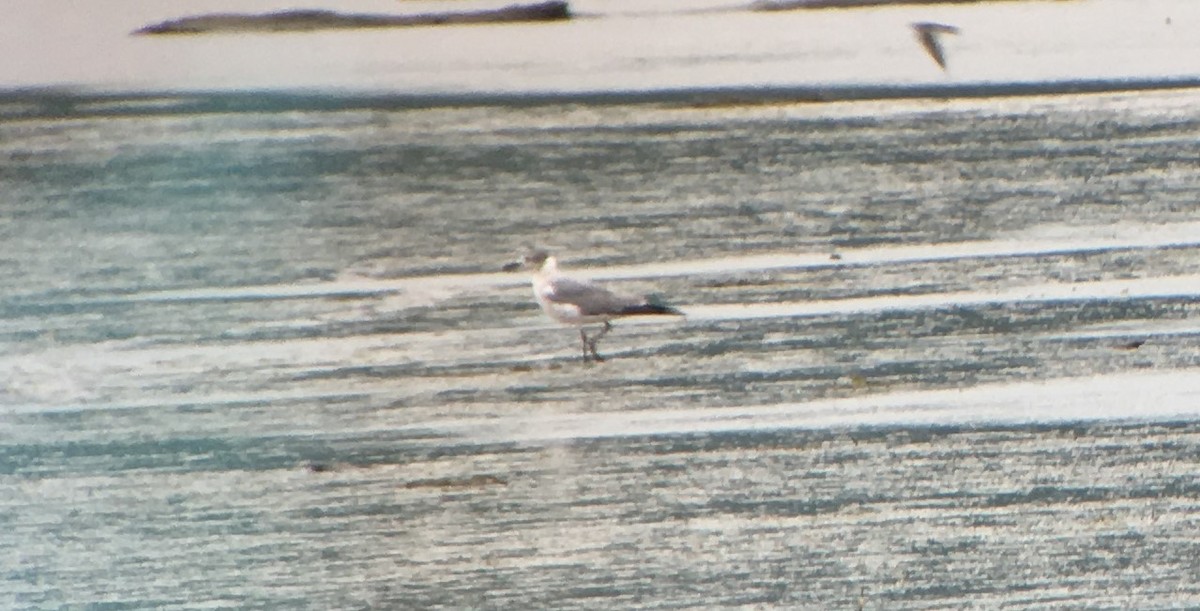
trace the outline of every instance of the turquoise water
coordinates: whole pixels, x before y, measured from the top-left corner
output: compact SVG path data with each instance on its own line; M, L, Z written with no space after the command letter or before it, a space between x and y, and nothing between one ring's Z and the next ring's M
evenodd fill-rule
M920 608L978 606L1187 606L1197 604L1195 491L1197 310L1195 97L1187 92L983 100L697 106L663 101L421 107L399 98L196 96L188 103L78 97L57 105L14 93L24 113L0 123L3 231L0 381L3 605L8 607L223 608L779 606L821 608ZM608 363L579 363L575 334L541 318L522 279L496 270L529 243L555 247L566 265L630 291L656 293L688 312L687 320L622 322L601 346Z
M1197 76L1192 1L1008 3L766 15L719 3L572 3L580 18L567 24L155 40L125 36L136 27L184 13L245 8L213 0L180 9L122 2L13 7L0 32L0 264L0 608L845 608L1182 608L1198 606L1195 461L1200 448L1200 250ZM525 278L498 270L529 244L553 248L566 269L677 305L685 319L620 321L601 345L605 364L580 363L576 332L553 325L535 308ZM958 24L944 74L917 47L906 24L921 19ZM366 0L343 10L395 10Z

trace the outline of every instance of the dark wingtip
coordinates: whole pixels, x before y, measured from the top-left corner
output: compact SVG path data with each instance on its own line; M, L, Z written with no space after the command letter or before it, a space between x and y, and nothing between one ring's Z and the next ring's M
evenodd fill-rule
M658 304L644 304L640 305L627 307L620 312L621 315L671 315L684 316L683 312L675 308L669 306Z

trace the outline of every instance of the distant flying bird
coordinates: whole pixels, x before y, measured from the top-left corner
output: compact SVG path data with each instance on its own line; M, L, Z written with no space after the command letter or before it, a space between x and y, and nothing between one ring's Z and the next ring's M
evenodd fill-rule
M918 22L910 24L918 40L924 49L943 71L947 69L944 52L939 37L943 34L959 34L959 29L954 26L930 22Z
M640 315L684 315L680 311L664 305L649 303L645 297L621 294L609 290L591 281L571 279L559 274L556 259L544 250L534 250L525 255L522 259L504 266L505 271L524 269L533 272L532 284L535 297L544 312L551 318L562 324L579 327L584 362L589 361L589 356L597 362L605 360L597 353L596 343L613 328L609 320L620 317ZM585 324L603 324L599 333L589 337L584 328Z

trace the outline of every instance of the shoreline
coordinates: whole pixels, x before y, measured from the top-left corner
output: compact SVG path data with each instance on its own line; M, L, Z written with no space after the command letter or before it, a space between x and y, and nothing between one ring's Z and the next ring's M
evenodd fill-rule
M1200 76L1136 79L1088 79L1030 82L991 82L903 85L879 84L719 87L648 90L551 92L453 93L396 93L380 91L325 89L93 91L61 87L0 89L0 121L61 116L83 117L169 115L214 112L289 112L293 111L406 110L445 108L501 107L527 108L573 104L589 106L663 105L684 108L711 108L787 104L922 100L947 100L1149 92L1200 89Z

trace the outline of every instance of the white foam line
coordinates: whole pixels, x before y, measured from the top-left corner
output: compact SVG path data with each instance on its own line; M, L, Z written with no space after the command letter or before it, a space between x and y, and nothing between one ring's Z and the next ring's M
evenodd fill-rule
M1003 257L1034 257L1061 254L1172 247L1200 246L1200 222L1165 225L1135 225L1084 227L1044 227L1027 230L1024 238L880 247L839 250L835 259L830 253L769 253L745 256L686 260L593 269L571 269L572 274L592 279L612 280L726 274L786 269L808 269L836 266L864 266ZM275 299L324 297L367 297L401 293L433 297L522 285L527 281L521 274L474 273L410 277L382 280L361 278L328 282L177 290L141 293L120 298L122 302L201 300ZM572 253L563 252L568 268Z
M1146 225L1083 227L1044 227L1028 230L1026 238L897 246L888 246L841 250L836 253L777 253L613 267L589 273L580 272L594 279L622 279L731 273L787 269L802 269L837 266L860 266L945 261L976 258L1033 257L1066 254L1173 247L1200 246L1200 223L1179 223L1168 225Z
M970 291L916 295L886 296L837 300L716 305L685 307L683 311L689 321L734 320L785 317L807 317L836 314L856 314L874 312L913 310L1015 303L1042 303L1060 301L1072 301L1166 297L1200 297L1200 275L1182 275L1150 278L1055 284L1038 284L994 291Z
M257 300L326 297L367 297L403 293L455 293L471 289L520 285L528 282L524 277L511 274L465 274L413 277L384 280L362 279L315 283L305 283L173 290L142 293L126 296L119 300L125 302Z
M1148 421L1190 420L1200 417L1200 369L1162 372L1137 372L1029 382L990 384L957 390L911 391L868 396L760 406L696 409L661 409L633 412L623 411L454 422L408 427L460 436L481 442L542 442L655 435L777 430L808 430L901 425L1004 425L1115 420Z
M1039 334L1037 338L1051 340L1099 340L1136 337L1143 339L1170 336L1179 337L1200 335L1200 324L1196 320L1134 320L1087 325L1067 331Z
M321 392L315 393L310 390L293 391L232 393L209 393L202 395L185 395L168 397L144 397L114 402L89 400L85 401L70 400L52 404L38 403L19 403L8 405L0 405L0 414L13 415L36 415L87 412L133 411L154 408L209 408L242 405L255 405L288 402L308 402L315 403L364 399L373 396L371 391L348 390L344 392Z

